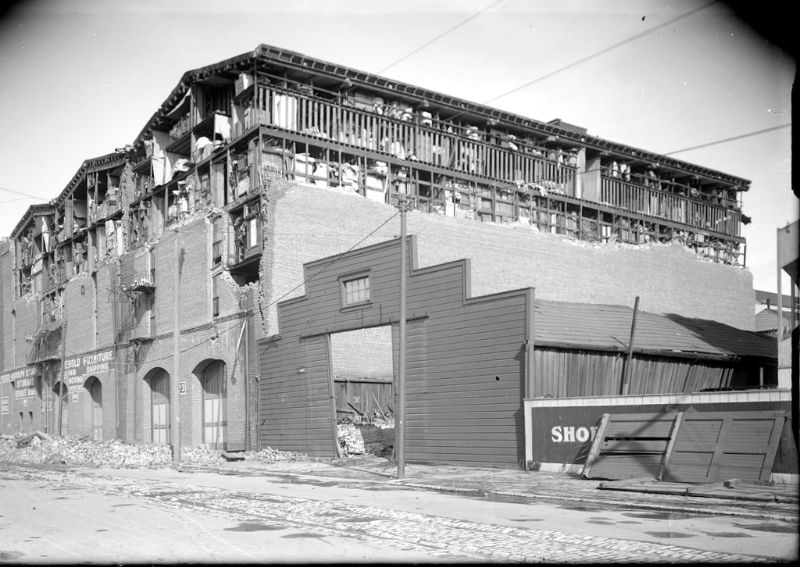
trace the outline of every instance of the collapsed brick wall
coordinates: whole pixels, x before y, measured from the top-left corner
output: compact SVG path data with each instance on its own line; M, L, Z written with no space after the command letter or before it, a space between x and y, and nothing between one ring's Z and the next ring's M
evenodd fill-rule
M703 261L678 244L637 246L592 244L541 233L527 226L499 225L417 212L408 214L407 232L418 236L418 268L464 258L471 260L471 294L475 296L525 287L535 287L537 298L577 302L633 305L636 295L640 296L640 310L659 313L675 313L690 317L710 319L748 330L754 329L752 274L744 269ZM267 244L262 261L262 288L261 307L267 336L278 333L275 302L304 294L302 264L306 262L344 252L357 243L397 211L394 207L359 197L307 186L276 184L270 188ZM400 230L400 217L396 217L358 245L362 247L398 237Z

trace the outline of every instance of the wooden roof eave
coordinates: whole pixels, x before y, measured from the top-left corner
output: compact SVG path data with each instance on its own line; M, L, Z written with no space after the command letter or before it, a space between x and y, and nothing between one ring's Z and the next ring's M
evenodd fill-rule
M16 240L22 231L37 214L48 214L56 209L52 200L50 202L42 204L36 204L29 206L25 213L15 226L9 237Z
M700 176L708 180L730 185L741 191L747 191L751 181L718 171L597 137L578 133L550 124L397 81L314 58L265 44L261 44L254 50L217 63L186 72L162 105L152 116L134 141L134 147L138 148L148 136L151 129L159 123L189 89L191 84L211 74L226 70L233 71L257 63L281 66L308 74L322 75L341 82L348 79L353 85L419 101L424 100L462 115L477 118L498 120L506 125L531 131L541 136L554 135L569 143L602 152L611 152L627 159L654 163L683 172Z
M65 188L61 192L51 203L56 206L61 206L75 188L85 177L87 173L118 167L125 164L126 153L123 149L112 153L84 160Z
M232 71L245 67L245 64L251 63L256 59L257 51L244 53L217 63L209 65L185 72L177 84L170 93L160 107L156 110L136 137L133 143L134 148L138 149L149 136L150 131L168 114L169 114L188 92L192 83L201 80L210 74L227 70Z

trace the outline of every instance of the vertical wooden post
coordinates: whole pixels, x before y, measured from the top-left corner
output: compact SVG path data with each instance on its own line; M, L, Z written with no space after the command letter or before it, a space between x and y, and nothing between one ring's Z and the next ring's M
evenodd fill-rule
M627 395L629 390L629 380L630 366L632 355L638 310L640 297L636 295L633 312L630 336L629 341L626 358L623 364L623 372L620 387L620 395Z

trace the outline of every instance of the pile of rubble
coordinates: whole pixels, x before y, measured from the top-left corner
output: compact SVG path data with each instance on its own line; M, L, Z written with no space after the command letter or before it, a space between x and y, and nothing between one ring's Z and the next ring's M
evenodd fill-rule
M13 436L3 436L0 442L0 462L23 464L58 464L124 468L163 466L172 462L171 447L163 445L128 444L117 440L96 442L83 437L52 437L40 431L28 434L17 434Z
M383 457L391 457L394 449L394 421L391 417L384 419L356 420L343 420L337 424L339 444L341 449L341 456L345 457L365 455L373 455Z
M310 460L310 457L304 454L287 451L281 451L268 447L256 452L249 452L245 453L245 460L251 460L269 463L281 461L306 461Z
M352 423L337 423L338 439L341 450L342 457L346 457L358 455L363 455L365 452L365 443L359 427Z
M204 465L221 463L223 459L219 451L217 451L205 446L199 446L197 447L183 447L181 453L182 457L181 459L183 463Z
M100 441L93 441L85 437L66 436L62 437L53 437L41 431L27 434L6 435L0 436L0 462L19 464L58 464L118 468L162 467L171 465L173 461L171 446L162 444L130 444L118 440ZM266 448L256 452L246 452L230 454L204 446L183 447L181 453L181 463L197 465L215 465L227 460L250 460L268 463L279 461L300 461L309 460L308 456L303 454Z

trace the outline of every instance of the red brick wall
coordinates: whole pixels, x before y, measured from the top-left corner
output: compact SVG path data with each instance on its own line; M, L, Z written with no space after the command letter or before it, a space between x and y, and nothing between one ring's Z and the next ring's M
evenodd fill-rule
M752 329L754 325L752 276L747 270L703 261L679 245L602 245L568 240L560 236L540 233L529 227L491 224L412 211L408 216L407 231L418 236L419 268L467 257L471 262L471 287L473 296L532 286L540 298L565 301L633 305L636 295L640 296L640 309L660 313L676 313L691 317L713 319L739 328ZM273 302L303 294L303 282L302 263L346 251L396 212L394 207L352 195L345 195L323 189L288 185L271 189L267 238L273 247L266 250L262 262L266 276L262 281L267 317L266 334L278 333ZM399 236L400 225L399 215L358 246L362 247Z
M66 282L63 294L63 303L64 317L67 322L65 350L67 354L80 354L97 349L97 341L95 313L95 288L94 283L89 275L84 275Z

